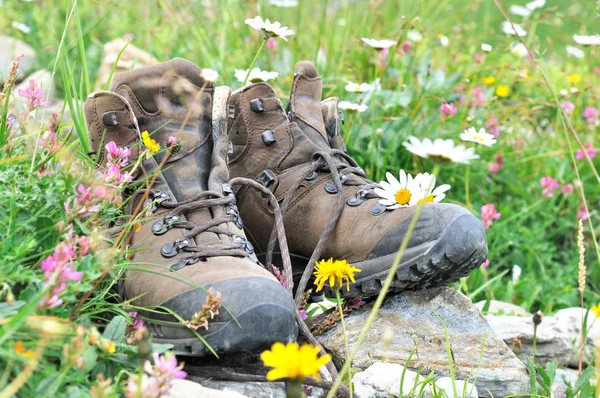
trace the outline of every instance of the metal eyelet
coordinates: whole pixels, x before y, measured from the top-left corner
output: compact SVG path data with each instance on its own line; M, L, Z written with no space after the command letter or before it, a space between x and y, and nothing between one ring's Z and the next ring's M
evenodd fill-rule
M170 268L171 271L177 271L185 267L186 266L194 264L204 258L201 257L186 257L182 258L177 262L171 265Z
M363 196L359 195L354 195L350 197L349 197L346 202L349 206L353 207L357 207L361 205L365 200Z
M386 210L386 206L376 203L370 210L370 214L374 216L377 216L383 214Z
M160 191L156 193L151 195L151 197L146 200L144 207L151 207L151 212L154 213L157 211L159 206L164 202L169 200L170 198L167 192L165 191Z
M326 183L324 187L325 191L330 194L334 194L338 192L337 188L334 182L332 181L330 181Z
M314 171L304 179L307 181L311 181L314 180L318 177L318 173L315 171Z
M118 121L116 111L108 111L104 113L102 117L103 123L106 126L116 126L118 125Z
M274 137L274 132L271 130L267 130L260 134L263 142L265 146L270 146L276 142L275 135Z
M253 246L244 236L240 235L234 235L233 237L233 241L242 245L244 249L248 254L252 254L254 252L254 248Z
M256 113L262 113L264 110L263 103L262 99L258 98L257 98L250 101L250 110Z
M233 190L230 184L225 183L223 184L222 185L222 191L224 195L228 195L233 194Z
M240 229L243 229L243 222L239 214L239 212L236 206L234 205L230 205L226 207L226 214L235 217L234 222L236 226Z
M156 222L152 225L152 230L153 234L158 236L166 234L171 227L176 223L181 222L179 216L173 215L169 215L160 220Z
M170 258L175 257L178 253L182 251L182 249L191 245L191 241L186 238L180 238L171 243L164 244L161 248L161 255L166 258Z

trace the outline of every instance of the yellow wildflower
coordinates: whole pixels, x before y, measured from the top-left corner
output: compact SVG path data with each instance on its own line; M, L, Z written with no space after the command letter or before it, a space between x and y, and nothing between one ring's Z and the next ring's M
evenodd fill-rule
M316 292L320 291L323 287L325 282L329 279L329 285L333 288L341 288L345 279L346 281L348 291L349 289L349 282L355 282L354 273L357 272L361 272L361 270L352 266L345 260L334 260L331 258L328 260L322 260L316 263L314 273L316 278L314 283L317 287Z
M147 148L151 155L161 150L160 144L150 137L148 131L144 131L143 133L142 131L142 138L144 146Z
M26 352L25 347L23 343L19 341L20 342L15 343L14 348L15 352L18 354L23 354Z
M590 311L594 313L597 317L600 317L600 304L599 304L592 306L590 309Z
M140 231L141 227L141 225L142 224L138 223L135 225L135 229L134 229L136 233Z
M509 96L510 92L510 87L506 85L498 85L495 92L498 97L505 97Z
M484 77L483 80L484 84L488 85L492 85L496 82L496 78L492 76L488 76L490 77Z
M321 379L318 371L322 366L326 364L331 360L331 356L328 354L318 357L320 349L309 344L304 344L300 347L296 342L284 344L277 341L270 349L262 352L261 358L265 366L273 368L267 373L266 377L268 381L272 381L284 378L301 381L309 377L313 377L318 380Z
M573 75L569 75L568 78L571 83L579 83L581 80L581 76L578 74L571 74Z

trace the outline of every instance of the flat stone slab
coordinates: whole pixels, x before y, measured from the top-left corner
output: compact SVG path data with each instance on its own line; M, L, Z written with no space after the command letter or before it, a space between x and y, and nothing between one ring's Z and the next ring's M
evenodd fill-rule
M481 397L498 397L528 392L528 376L524 365L507 346L468 298L455 290L446 287L392 296L386 299L356 356L352 365L365 369L377 361L407 365L411 369L421 368L421 374L435 372L437 376L449 376L449 363L445 333L440 318L448 330L448 337L456 378L474 383ZM331 352L338 365L345 360L346 353L340 324L318 337L327 350ZM370 303L353 312L345 319L349 345L351 351L372 307ZM384 341L384 334L391 337ZM407 360L414 349L412 359Z

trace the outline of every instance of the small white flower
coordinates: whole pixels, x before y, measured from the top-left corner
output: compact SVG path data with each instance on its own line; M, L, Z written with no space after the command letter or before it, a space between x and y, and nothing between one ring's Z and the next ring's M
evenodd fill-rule
M365 38L360 39L366 44L369 46L377 49L380 50L391 47L397 44L397 42L392 40L380 40Z
M531 2L530 2L525 5L526 8L532 11L533 11L546 5L546 0L535 0Z
M572 94L576 94L579 90L575 87L572 87L571 89L570 87L570 91Z
M248 82L254 83L261 82L265 82L269 80L274 79L278 77L278 72L262 71L258 68L255 68L251 70L248 80ZM248 74L248 70L236 69L234 75L236 79L240 82L244 82L247 74Z
M522 272L522 271L521 267L517 265L513 265L512 272L512 282L514 286L519 280Z
M407 150L414 154L424 158L429 158L438 159L458 163L468 164L471 160L480 158L476 155L473 148L467 148L463 145L455 145L454 141L450 139L446 139L446 140L438 138L433 141L429 138L425 138L421 141L417 138L413 136L408 136L409 141L403 143Z
M298 0L270 0L268 4L279 7L297 7L298 5Z
M490 147L494 145L496 141L495 137L485 131L485 128L481 128L478 133L474 127L469 127L471 128L465 130L459 137L464 141L474 142L480 144Z
M481 46L481 50L485 52L490 52L492 51L492 47L491 45L486 43L482 43Z
M345 110L351 111L355 111L361 113L367 110L369 106L362 104L357 104L345 101L340 101L338 105L339 108Z
M357 83L349 82L345 87L346 91L353 92L365 92L373 90L373 85L366 83Z
M275 22L271 23L267 18L264 22L260 16L257 16L253 19L246 19L245 23L257 30L262 30L266 36L271 37L280 37L287 41L286 36L292 36L295 32L291 30L286 26L281 26L280 22Z
M210 82L214 82L218 79L219 75L218 72L212 69L208 68L203 68L200 75L204 80Z
M511 54L512 53L520 57L524 57L528 55L528 52L527 48L523 43L519 42L513 42L510 47Z
M413 30L411 30L407 32L407 38L412 41L417 42L423 41L422 40L422 36L420 32Z
M439 186L440 187L435 188L436 179L435 175L427 173L420 173L415 177L415 181L418 181L420 187L422 192L422 199L420 199L418 203L423 202L439 202L446 197L445 192L449 190L452 187L448 184L444 184Z
M585 54L584 51L576 47L572 46L566 46L566 48L565 48L568 55L576 58L580 59L584 58Z
M342 27L346 26L347 22L346 19L342 18L341 18L337 20L337 24Z
M439 36L438 34L438 39L443 47L448 47L449 43L449 38L446 36L442 34L440 34Z
M25 24L20 22L14 21L11 23L12 27L24 33L24 34L28 34L31 32L31 28Z
M573 37L574 41L578 44L583 45L597 46L600 45L600 35L580 35L575 34Z
M386 177L387 181L381 181L380 184L381 188L375 188L374 193L383 199L378 202L391 210L403 207L408 207L417 204L419 200L423 198L421 188L419 182L403 170L400 170L399 174L400 180L396 179L390 172L386 173Z
M505 34L510 35L517 35L521 37L523 37L527 35L527 33L521 26L517 24L511 24L511 22L507 21L503 21L502 25L502 29ZM514 29L513 30L513 25L514 25Z
M528 8L517 5L513 5L509 7L509 12L515 15L517 15L523 17L528 17L532 12L532 10L528 9Z
M565 89L561 89L559 93L560 93L560 95L564 96L568 96L569 94L567 90Z

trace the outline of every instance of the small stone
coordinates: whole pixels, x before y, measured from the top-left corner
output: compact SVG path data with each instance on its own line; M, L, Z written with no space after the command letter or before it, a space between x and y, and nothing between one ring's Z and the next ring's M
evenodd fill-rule
M470 383L466 383L462 380L455 380L455 384L458 396L458 397L469 398L479 398L478 392L476 386ZM450 397L454 396L454 390L452 384L452 379L449 377L442 377L435 381L435 385L439 393L440 390L445 392L446 396Z
M490 300L490 304L487 311L487 315L501 315L524 316L528 317L532 315L520 307L514 304L500 301L496 300ZM487 301L484 300L474 304L482 312Z
M137 47L121 38L119 38L105 44L103 50L103 55L100 68L95 86L95 90L103 90L111 74L115 62L118 62L114 74L124 72L146 66L153 65L159 61L147 52ZM125 49L119 58L119 55L124 47Z
M8 36L0 35L0 62L0 83L4 84L4 80L8 74L10 67L15 57L23 53L24 56L20 62L19 74L17 76L17 82L22 81L27 74L32 69L36 55L35 51L32 46L18 39Z
M399 397L401 383L404 366L399 364L376 362L363 371L355 374L352 381L356 392L360 397L368 398L369 397L379 397L386 398L390 396ZM406 369L402 385L402 395L404 396L409 394L415 385L415 381L421 382L422 378L414 371Z
M476 386L483 396L491 396L495 397L527 393L529 386L526 368L488 324L480 312L467 297L453 289L443 287L391 296L386 299L357 354L352 365L361 368L367 368L376 362L394 363L402 366L406 364L412 350L417 350L408 364L410 369L420 368L422 376L433 371L440 376L449 376L447 344L440 317L447 328L450 347L453 358L455 375L459 379L469 379L477 372ZM335 363L340 364L345 361L345 349L343 333L340 324L317 338L333 356ZM352 351L357 338L373 306L367 305L350 314L346 319L346 327L349 347ZM386 328L392 328L394 334L388 347L384 347L381 340Z
M581 331L582 320L585 316L587 310L576 307L559 310L553 317L555 321L555 329L559 332L566 335L572 343L572 348L571 355L567 363L568 367L578 368L579 358L579 352L582 334ZM583 364L589 364L593 356L594 351L600 344L600 322L596 321L596 314L590 310L587 317L586 329L588 330L584 347ZM547 318L543 319L545 323Z
M222 391L204 387L200 384L190 380L181 379L177 379L171 382L171 389L169 395L170 398L185 398L192 397L215 398L248 398L248 397L237 392L233 391Z

